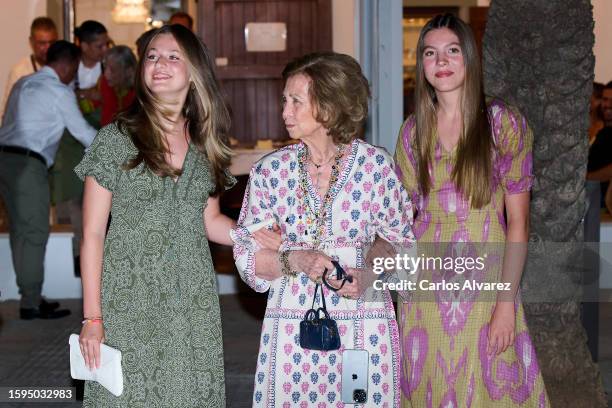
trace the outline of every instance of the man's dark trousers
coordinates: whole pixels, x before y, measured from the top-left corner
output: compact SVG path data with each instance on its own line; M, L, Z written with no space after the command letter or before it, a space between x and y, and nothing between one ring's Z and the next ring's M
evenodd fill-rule
M9 230L13 264L21 297L21 308L38 308L41 301L41 294L44 275L44 264L45 250L49 235L49 214L50 204L48 180L48 170L45 164L37 158L14 153L0 152L0 194L3 198L9 219Z

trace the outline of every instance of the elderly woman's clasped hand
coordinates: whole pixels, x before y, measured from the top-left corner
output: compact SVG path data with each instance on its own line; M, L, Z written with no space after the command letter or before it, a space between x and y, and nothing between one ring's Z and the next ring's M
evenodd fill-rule
M311 250L301 250L299 251L291 251L288 259L292 271L297 271L305 273L312 281L319 284L322 283L322 276L326 268L329 272L335 268L330 257L319 251Z
M292 251L289 257L289 263L293 271L297 271L305 273L311 281L318 284L322 284L322 278L325 271L332 272L335 268L331 258L322 252L314 250L301 250L299 251ZM359 286L359 280L360 270L353 268L346 268L345 272L351 277L351 281L346 281L341 287L341 281L337 280L332 276L326 275L327 284L337 289L337 294L346 298L355 299L359 297L362 290Z

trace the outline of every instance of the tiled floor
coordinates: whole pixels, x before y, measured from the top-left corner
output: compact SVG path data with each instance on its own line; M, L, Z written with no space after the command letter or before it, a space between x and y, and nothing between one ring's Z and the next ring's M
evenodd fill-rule
M81 305L79 300L65 300L60 303L72 310L72 315L62 319L25 321L18 319L18 301L0 302L0 387L14 386L77 387L77 392L82 395L82 385L72 380L69 373L68 338L70 333L77 333L80 329ZM226 379L227 406L239 408L251 406L253 383L261 324L265 307L266 297L262 295L222 295L221 300L224 340ZM45 404L12 404L0 402L0 407L30 407L43 408ZM71 404L53 403L51 407L78 407L82 405L78 401Z
M53 321L36 320L32 321L23 321L18 319L18 303L14 301L0 302L0 386L40 386L55 387L75 385L69 376L68 347L68 334L79 331L81 311L80 301L71 300L61 302L73 311L70 317ZM225 357L226 379L226 390L228 407L235 408L250 407L260 328L266 299L264 295L225 295L221 296ZM600 309L600 366L608 394L612 396L612 322L612 303L602 303ZM42 408L44 404L0 404L1 407L27 407ZM53 407L80 407L80 402L76 401L71 404L48 404Z

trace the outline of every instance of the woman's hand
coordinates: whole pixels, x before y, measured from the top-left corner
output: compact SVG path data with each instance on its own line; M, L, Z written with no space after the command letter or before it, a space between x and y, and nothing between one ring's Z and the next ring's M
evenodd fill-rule
M334 269L334 266L331 261L330 257L321 252L312 250L296 250L290 252L288 260L291 270L305 273L314 282L320 284L322 283L321 277L326 268L330 271Z
M488 341L488 346L487 351L490 355L494 353L499 354L503 352L514 343L515 337L515 311L513 302L497 302L489 324Z
M103 322L86 322L83 326L79 337L80 349L85 361L86 366L93 371L94 367L99 369L101 364L100 355L100 344L105 341Z
M367 253L365 265L373 269L374 259L379 258L396 258L397 252L393 245L377 235L374 242L371 247Z
M269 249L274 251L278 251L282 243L280 227L276 224L274 224L271 231L267 228L262 228L252 233L253 237L259 246L264 249Z

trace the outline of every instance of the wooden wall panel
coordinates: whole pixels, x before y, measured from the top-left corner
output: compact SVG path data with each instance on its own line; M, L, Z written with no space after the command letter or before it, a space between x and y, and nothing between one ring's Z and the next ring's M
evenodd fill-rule
M210 43L217 57L228 58L229 65L283 65L289 60L299 55L317 50L331 49L331 10L325 15L321 15L321 9L327 10L320 5L329 1L314 0L242 1L232 1L224 0L215 2L214 26L212 30L203 29L205 42ZM244 28L247 22L286 22L288 31L288 49L284 52L246 52L244 37Z
M470 7L470 22L469 24L473 31L474 36L482 59L482 41L485 31L488 14L489 7Z
M224 88L224 93L231 108L233 121L232 136L245 145L255 144L258 139L282 140L288 137L283 125L281 116L280 99L282 88L281 72L286 63L297 57L314 51L331 50L332 46L331 29L331 0L201 0L198 4L198 14L202 23L200 27L200 34L216 58L227 58L228 66L217 66L217 74ZM247 22L285 22L287 26L287 49L283 52L246 52L244 29Z

